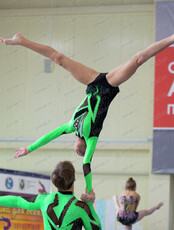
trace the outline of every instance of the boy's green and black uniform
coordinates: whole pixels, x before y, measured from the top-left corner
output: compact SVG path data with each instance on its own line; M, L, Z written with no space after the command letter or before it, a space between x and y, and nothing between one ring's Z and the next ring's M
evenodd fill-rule
M100 221L93 207L93 203L85 203L76 199L76 198L72 192L63 192L59 192L50 194L40 194L36 196L32 202L25 199L19 196L0 196L0 206L11 207L21 208L29 210L35 210L40 209L43 215L44 227L45 230L81 230L83 225L86 230L101 230L101 226Z
M75 132L77 136L85 140L87 145L84 158L83 165L84 174L86 182L86 187L89 193L92 188L92 183L91 168L90 166L92 158L98 139L100 133L102 129L103 123L106 116L110 104L113 99L119 91L119 87L112 87L107 81L106 77L106 73L100 73L98 77L91 83L87 87L86 94L87 94L85 98L80 105L76 110L71 120L67 123L61 126L37 140L37 141L28 147L30 152L31 152L40 147L48 143L61 135L70 133Z

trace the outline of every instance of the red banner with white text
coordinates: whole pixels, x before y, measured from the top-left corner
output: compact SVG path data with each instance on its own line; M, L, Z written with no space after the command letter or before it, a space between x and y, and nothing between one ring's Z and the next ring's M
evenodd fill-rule
M154 110L154 128L174 128L174 47L169 47L163 51L156 56L155 63L155 91Z
M170 46L155 56L155 78L154 101L154 116L153 139L153 151L152 172L162 174L174 174L174 44L171 44ZM156 40L157 42L174 34L174 2L156 2Z

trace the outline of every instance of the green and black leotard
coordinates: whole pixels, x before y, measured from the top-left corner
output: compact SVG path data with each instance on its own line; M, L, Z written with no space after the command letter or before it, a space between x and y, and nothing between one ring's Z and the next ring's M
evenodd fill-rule
M0 206L9 207L21 208L29 210L36 210L40 209L42 213L44 224L44 229L47 230L81 230L83 225L86 230L101 230L101 226L100 221L93 207L93 203L85 203L76 199L76 198L72 192L57 192L50 194L40 194L35 197L29 201L26 199L19 196L0 196Z
M44 145L63 134L67 134L73 132L75 132L78 137L85 139L87 145L84 158L83 165L84 174L86 182L86 185L88 192L91 192L92 187L92 183L91 168L90 166L92 158L98 139L100 133L102 129L104 120L107 114L108 109L111 102L119 91L119 87L112 87L108 82L106 78L106 73L100 73L98 77L91 83L87 87L86 94L85 98L76 110L71 120L67 123L59 127L53 131L47 134L28 147L30 152L31 152L40 147Z

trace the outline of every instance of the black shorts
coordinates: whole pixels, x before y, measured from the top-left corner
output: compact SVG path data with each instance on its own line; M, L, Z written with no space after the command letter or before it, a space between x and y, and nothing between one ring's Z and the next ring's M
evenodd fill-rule
M94 81L89 84L88 85L86 91L86 93L91 92L92 88L92 87L97 86L101 87L102 91L105 90L103 91L107 91L102 93L109 93L111 98L112 98L111 101L114 98L119 91L119 87L115 87L109 84L109 83L106 78L106 75L109 73L100 73L96 78Z
M134 212L135 216L131 217L123 217L119 216L119 212L117 216L117 221L118 221L122 224L126 226L130 226L136 222L138 218L139 215L138 212Z

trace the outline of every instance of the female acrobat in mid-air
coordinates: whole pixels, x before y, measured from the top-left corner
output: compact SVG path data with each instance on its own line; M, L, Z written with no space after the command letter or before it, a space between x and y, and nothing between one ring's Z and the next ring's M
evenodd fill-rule
M80 156L84 156L83 165L84 174L86 182L86 187L89 193L92 188L91 161L103 124L105 118L110 104L119 91L118 86L130 78L142 64L155 55L174 43L174 35L154 43L144 50L138 53L126 62L107 73L101 73L72 60L61 53L48 46L33 42L25 38L19 32L10 39L0 38L0 41L7 45L19 45L32 50L44 56L49 58L54 62L69 71L75 79L86 85L87 85L86 96L74 113L71 120L67 123L59 127L58 128L42 137L27 148L19 148L15 154L15 158L23 156L31 152L44 145L63 134L66 134L74 132L76 133L76 139L74 143L74 149Z
M144 218L146 216L150 215L157 210L163 205L163 202L161 202L157 205L154 207L150 209L137 212L136 211L139 204L140 199L140 195L137 193L136 192L136 183L134 179L133 178L129 178L126 183L125 186L125 191L121 194L120 199L120 203L119 205L118 197L116 196L113 197L114 202L116 211L116 216L117 220L125 226L125 229L130 230L132 230L132 225L137 222Z

